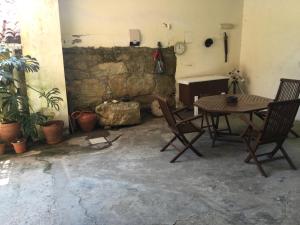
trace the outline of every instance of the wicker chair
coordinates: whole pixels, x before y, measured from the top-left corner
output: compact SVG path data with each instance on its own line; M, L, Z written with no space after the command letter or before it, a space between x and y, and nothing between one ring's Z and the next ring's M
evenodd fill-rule
M280 158L285 158L291 167L291 168L296 169L296 168L292 161L289 157L282 145L287 137L290 130L292 126L300 104L300 99L296 100L292 100L279 102L273 102L269 104L268 109L267 115L264 121L264 126L261 128L256 126L253 122L249 120L245 117L241 117L248 125L248 126L244 133L241 135L248 148L249 153L245 161L247 164L252 158L257 166L260 172L263 176L268 177L261 165L262 162L274 160L279 158L273 156L280 150L283 156L279 157ZM271 152L260 154L256 154L259 146L265 144L269 144L275 142L276 146ZM268 157L264 160L257 160L261 157Z
M201 137L204 132L204 131L200 125L200 127L193 123L192 122L192 121L197 119L202 118L202 115L190 117L191 118L184 118L178 114L186 109L186 108L181 109L173 111L171 109L168 103L167 104L167 100L159 96L155 96L155 99L157 99L165 119L174 136L161 150L161 152L165 151L177 138L184 146L185 147L183 149L179 149L179 153L169 162L174 163L186 150L191 149L197 156L201 157L202 155L193 145L193 143ZM190 142L184 135L188 133L196 133L196 134L192 139ZM175 115L178 119L177 121L175 117ZM173 147L177 148L174 144Z
M275 102L278 101L284 101L298 99L300 94L300 80L290 79L282 78L280 81L280 85L278 91L274 100ZM268 111L260 111L255 113L258 117L264 120L266 118L267 112ZM295 137L299 137L299 136L295 131L291 129L290 131Z

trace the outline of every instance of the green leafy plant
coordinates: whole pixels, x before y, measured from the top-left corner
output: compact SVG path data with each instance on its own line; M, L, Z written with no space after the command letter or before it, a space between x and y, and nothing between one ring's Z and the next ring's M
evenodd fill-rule
M2 23L2 30L0 30L0 42L9 43L20 43L21 39L20 37L20 33L19 22L12 23L7 21L8 20L3 20Z
M17 84L23 83L13 76L14 70L28 73L37 72L40 68L37 60L29 55L23 56L20 54L12 56L10 51L3 46L0 46L0 110L0 123L18 122L21 124L22 130L25 137L35 139L38 134L35 126L46 122L48 117L39 112L34 112L27 96L21 93L20 89ZM23 84L28 88L38 93L40 98L46 99L47 107L53 108L55 110L59 111L60 107L59 103L63 100L60 96L60 92L58 88L54 88L48 91L41 91L27 84Z

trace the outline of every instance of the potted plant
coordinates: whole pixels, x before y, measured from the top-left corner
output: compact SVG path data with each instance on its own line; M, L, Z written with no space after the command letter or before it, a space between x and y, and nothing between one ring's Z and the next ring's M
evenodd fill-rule
M0 140L0 155L3 155L5 153L5 149L6 145L4 141Z
M56 144L62 141L63 139L63 134L64 122L61 120L50 120L43 124L41 124L42 130L46 140L47 144Z
M8 143L9 143L13 140L21 136L21 126L19 122L15 121L7 121L2 120L0 124L0 138Z
M22 138L14 140L11 144L12 144L14 149L17 154L24 153L26 150L26 140L25 138Z
M38 136L37 125L45 123L47 120L46 116L39 112L34 112L31 106L27 95L23 93L18 86L20 84L24 85L28 88L38 93L41 98L45 99L47 103L47 107L52 108L55 110L59 110L59 103L63 99L59 97L60 93L59 89L54 88L49 91L42 91L32 87L29 85L22 82L14 77L13 73L14 71L25 72L37 72L39 69L39 64L37 60L30 56L24 56L21 54L12 55L9 49L3 46L0 46L0 138L9 143L15 139L21 138L22 132L25 139L36 140Z
M95 128L97 121L97 115L95 112L91 111L76 111L71 114L72 119L76 120L78 123L82 131L86 132L90 132Z

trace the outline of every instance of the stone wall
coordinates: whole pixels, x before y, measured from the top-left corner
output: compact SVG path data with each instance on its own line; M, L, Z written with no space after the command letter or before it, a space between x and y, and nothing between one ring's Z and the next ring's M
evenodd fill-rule
M173 102L175 102L175 85L176 57L173 48L166 48L162 49L163 54L166 65L166 74L153 74L154 62L152 56L154 49L152 48L141 47L137 48L127 47L101 48L90 48L76 47L74 48L63 48L65 73L66 79L68 98L69 110L72 111L76 109L88 108L92 108L106 100L111 99L120 99L121 97L128 96L132 99L141 103L142 107L149 107L152 101L151 95L156 94L168 97Z

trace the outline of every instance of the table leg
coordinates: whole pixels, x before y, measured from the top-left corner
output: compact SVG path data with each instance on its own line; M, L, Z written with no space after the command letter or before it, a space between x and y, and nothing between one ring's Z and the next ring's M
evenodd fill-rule
M221 117L217 116L216 115L216 120L215 124L217 129L219 128L219 118Z
M229 120L227 115L225 114L224 116L226 121L227 127L229 134L232 134L231 126L230 125Z
M209 116L211 120L211 124L212 125L208 126L209 133L212 140L212 147L215 147L215 142L218 140L223 141L238 142L242 142L242 140L240 139L231 139L227 137L238 137L241 135L232 132L227 115L225 115L226 125L227 123L227 128L225 129L219 129L219 115L214 116L214 114L207 112L205 112L205 115L206 123L209 124ZM224 132L227 131L229 132Z
M213 134L212 137L212 147L216 146L215 145L216 140L218 135L218 128L216 122L218 123L218 118L217 116L217 120L215 123L213 114L210 114L211 119L212 123Z
M205 112L203 112L205 117L206 124L209 132L209 134L212 140L213 138L212 132L211 128L208 116L208 114L205 110Z

